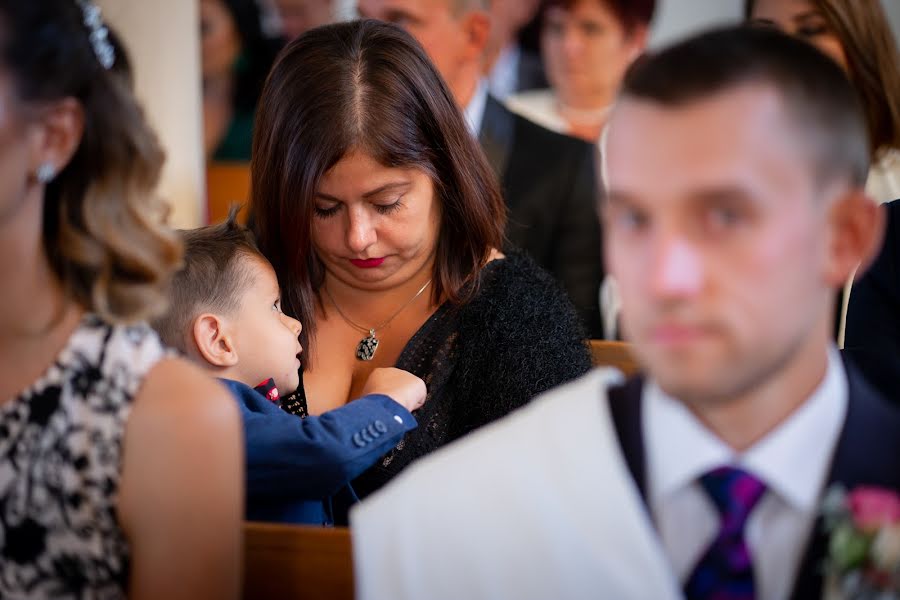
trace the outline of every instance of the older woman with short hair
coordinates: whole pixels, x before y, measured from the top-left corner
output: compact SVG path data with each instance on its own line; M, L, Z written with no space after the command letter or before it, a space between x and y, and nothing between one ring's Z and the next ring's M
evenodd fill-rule
M551 89L527 91L507 98L509 109L549 129L594 142L598 140L625 71L646 47L649 26L655 10L655 0L544 0L540 11L541 33L541 53Z

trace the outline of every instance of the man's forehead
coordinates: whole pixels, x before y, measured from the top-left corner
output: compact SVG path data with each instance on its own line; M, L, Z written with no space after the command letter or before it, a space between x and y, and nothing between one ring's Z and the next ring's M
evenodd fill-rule
M610 185L637 184L654 186L664 180L671 182L687 182L693 179L714 179L740 175L744 177L779 177L777 170L809 170L808 157L802 144L798 142L795 128L789 126L781 98L772 88L756 85L742 85L720 93L674 105L626 96L621 99L612 114L605 146L605 167Z

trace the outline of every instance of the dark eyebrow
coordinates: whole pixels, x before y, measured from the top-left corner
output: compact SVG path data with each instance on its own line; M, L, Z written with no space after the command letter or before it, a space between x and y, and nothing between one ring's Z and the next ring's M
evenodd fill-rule
M362 194L362 198L369 199L375 196L391 191L407 189L411 186L411 182L407 181L403 181L399 182L393 182L385 184ZM342 202L342 200L338 198L321 192L317 192L316 196L326 200L337 202Z

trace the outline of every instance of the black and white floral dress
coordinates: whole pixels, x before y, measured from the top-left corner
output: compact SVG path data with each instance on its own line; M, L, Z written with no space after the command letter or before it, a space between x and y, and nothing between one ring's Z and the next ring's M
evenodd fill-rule
M17 397L0 406L0 598L120 598L126 595L129 566L129 547L117 520L116 505L121 472L124 429L135 395L148 371L167 354L156 335L147 325L111 326L93 314L85 316L55 361L35 383Z

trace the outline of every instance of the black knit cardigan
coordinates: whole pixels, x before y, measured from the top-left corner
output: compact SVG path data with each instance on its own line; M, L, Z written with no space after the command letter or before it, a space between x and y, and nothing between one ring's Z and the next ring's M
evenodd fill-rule
M590 353L585 343L583 329L575 310L559 284L521 251L507 253L506 259L494 260L483 269L478 294L462 308L443 303L414 335L402 351L395 367L412 372L424 380L429 391L425 403L415 414L419 427L408 433L399 445L353 482L354 491L362 498L377 490L414 460L524 405L538 394L586 373L591 367Z

